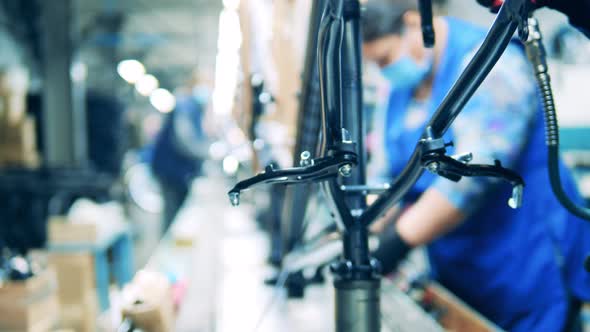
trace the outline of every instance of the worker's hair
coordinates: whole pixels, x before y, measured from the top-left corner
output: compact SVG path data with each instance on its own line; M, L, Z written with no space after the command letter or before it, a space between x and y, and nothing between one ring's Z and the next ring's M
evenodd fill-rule
M403 16L408 10L417 10L416 0L370 0L365 4L362 16L362 30L364 42L370 42L391 34L400 34L403 26Z

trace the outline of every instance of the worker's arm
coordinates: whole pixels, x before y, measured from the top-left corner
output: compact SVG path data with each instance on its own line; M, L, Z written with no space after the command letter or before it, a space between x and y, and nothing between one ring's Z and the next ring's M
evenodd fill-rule
M429 243L437 237L449 231L461 222L464 218L464 214L448 200L445 196L435 189L428 189L418 200L415 204L403 211L399 217L392 232L383 232L380 236L379 248L372 255L381 262L383 274L387 274L395 270L400 261L407 255L411 248ZM387 213L380 222L386 221L390 222L392 217L391 213ZM397 207L393 209L397 213L400 209Z
M370 225L370 229L371 233L376 234L380 234L386 230L391 224L397 221L402 211L401 206L398 204L388 210L384 215ZM369 205L373 203L374 199L370 198L368 201Z
M516 167L525 148L538 106L538 102L530 67L517 47L511 46L450 128L453 132L456 153L473 153L473 163L493 164L495 159L499 159L506 168ZM382 262L384 273L392 272L412 247L427 244L450 231L471 215L480 209L493 196L489 193L498 188L501 180L482 177L465 177L456 183L439 176L430 186L399 218L394 231L382 237L379 248L373 255ZM466 61L471 57L467 56Z
M409 246L413 247L426 244L457 226L465 217L462 211L456 207L441 193L435 189L428 189L420 198L417 202L405 211L401 216L396 224L396 230L401 237Z

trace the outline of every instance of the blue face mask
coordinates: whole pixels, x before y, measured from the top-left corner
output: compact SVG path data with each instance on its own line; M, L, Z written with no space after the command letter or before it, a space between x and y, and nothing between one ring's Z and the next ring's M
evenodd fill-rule
M432 57L423 65L419 64L408 55L404 55L398 60L381 69L381 71L385 78L392 84L392 88L399 89L412 89L417 87L426 77L430 72L432 68Z

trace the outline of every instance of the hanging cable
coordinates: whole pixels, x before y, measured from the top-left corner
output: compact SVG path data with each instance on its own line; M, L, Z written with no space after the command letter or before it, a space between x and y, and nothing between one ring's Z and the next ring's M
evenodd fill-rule
M551 187L558 201L571 213L580 218L590 221L590 209L584 207L577 204L569 198L563 187L561 180L559 166L560 162L559 153L559 129L555 106L546 57L546 52L542 42L542 38L537 19L530 17L528 21L529 36L525 44L526 53L532 65L541 98L542 105L544 113L546 137L546 144L548 148L548 170Z

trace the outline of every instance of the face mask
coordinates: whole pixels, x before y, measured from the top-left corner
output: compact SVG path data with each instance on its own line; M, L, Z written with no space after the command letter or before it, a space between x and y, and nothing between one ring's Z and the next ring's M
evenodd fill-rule
M407 89L412 89L417 87L426 77L431 71L433 62L432 55L429 55L425 63L423 64L419 64L408 55L403 55L400 59L388 65L381 70L386 79L391 83L393 88L400 89L406 88Z

